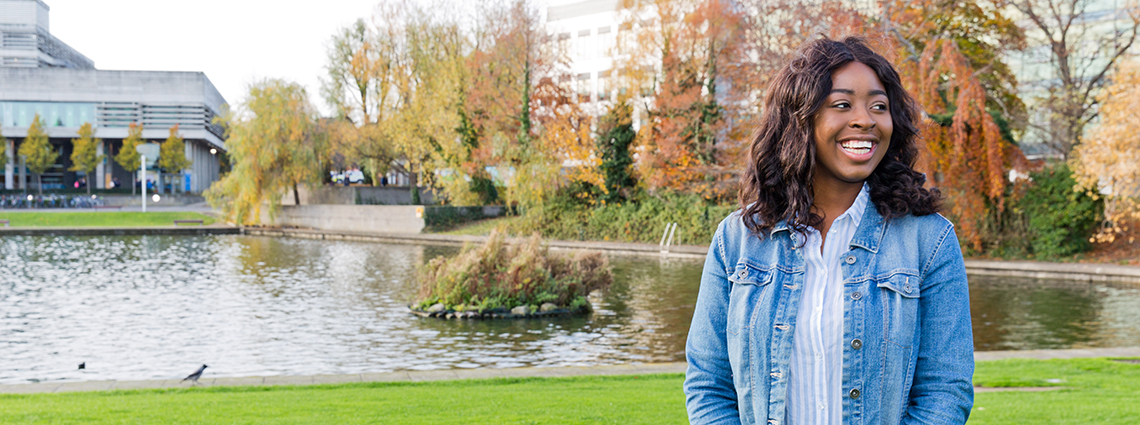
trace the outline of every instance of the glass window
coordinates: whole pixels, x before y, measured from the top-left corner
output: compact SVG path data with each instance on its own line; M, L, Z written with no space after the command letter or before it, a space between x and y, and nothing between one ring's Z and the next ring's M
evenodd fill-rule
M91 103L65 102L25 102L12 101L8 102L0 102L0 125L7 127L29 127L36 114L39 114L44 124L49 127L78 127L85 123L95 124L95 105Z

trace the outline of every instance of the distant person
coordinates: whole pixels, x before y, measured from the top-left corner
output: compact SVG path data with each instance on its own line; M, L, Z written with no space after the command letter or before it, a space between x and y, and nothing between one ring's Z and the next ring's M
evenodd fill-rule
M382 176L380 180L380 184L382 187L386 187L388 184L388 179L386 176Z
M924 188L925 176L915 170L920 113L893 66L858 37L838 41L820 37L803 45L776 74L765 92L763 115L752 139L741 183L740 209L724 219L716 230L706 260L686 346L687 370L683 386L690 424L953 424L966 424L973 404L973 345L967 276L953 224L939 214L940 192Z
M112 188L119 188L121 185L121 181L117 178L113 178L112 181Z

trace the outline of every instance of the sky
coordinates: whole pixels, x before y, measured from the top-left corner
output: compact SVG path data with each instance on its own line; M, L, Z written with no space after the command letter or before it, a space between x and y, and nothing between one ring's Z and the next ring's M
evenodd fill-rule
M50 8L50 33L94 61L97 70L203 71L231 106L243 101L249 84L264 78L277 78L298 82L305 86L313 103L326 115L329 111L320 97L318 77L324 74L328 42L335 32L361 18L371 19L377 0L321 0L317 1L277 0L204 0L184 1L162 0L43 0Z

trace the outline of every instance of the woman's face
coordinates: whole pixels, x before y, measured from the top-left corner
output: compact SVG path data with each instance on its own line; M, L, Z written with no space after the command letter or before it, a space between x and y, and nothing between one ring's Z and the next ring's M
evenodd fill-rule
M888 97L882 84L872 69L863 63L852 61L832 72L832 88L813 121L817 160L815 169L814 186L818 188L862 184L879 164L889 147L893 126Z

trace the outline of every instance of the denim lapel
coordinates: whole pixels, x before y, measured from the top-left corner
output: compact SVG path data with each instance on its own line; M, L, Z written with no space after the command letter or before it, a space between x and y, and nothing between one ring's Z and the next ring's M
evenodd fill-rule
M886 224L883 218L878 212L876 207L873 202L868 202L860 223L850 243L850 248L861 247L873 253L877 253L885 231Z

